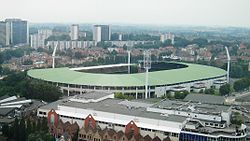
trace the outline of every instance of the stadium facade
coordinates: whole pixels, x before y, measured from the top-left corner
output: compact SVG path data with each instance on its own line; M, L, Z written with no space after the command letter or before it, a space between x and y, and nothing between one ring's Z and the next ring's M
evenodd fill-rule
M129 64L117 64L113 65L108 65L87 67L77 68L72 68L36 69L28 71L28 76L32 78L48 82L60 87L63 93L69 96L95 90L96 91L121 92L121 93L135 97L136 99L145 98L145 73L121 74L108 74L102 73L103 70L113 68L125 67ZM174 69L149 72L149 92L148 97L160 97L171 91L173 92L186 90L189 91L199 91L212 87L218 88L222 85L226 83L226 71L216 67L194 64L181 63L188 67ZM100 73L94 73L90 71L99 69Z

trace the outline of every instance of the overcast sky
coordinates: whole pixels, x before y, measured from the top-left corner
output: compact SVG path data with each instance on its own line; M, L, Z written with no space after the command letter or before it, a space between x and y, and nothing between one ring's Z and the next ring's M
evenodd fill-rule
M62 23L97 23L101 24L103 23L148 24L177 25L207 25L218 26L216 25L225 26L237 26L250 27L250 0L1 0L0 5L0 18L1 20L12 17L25 19L33 23Z

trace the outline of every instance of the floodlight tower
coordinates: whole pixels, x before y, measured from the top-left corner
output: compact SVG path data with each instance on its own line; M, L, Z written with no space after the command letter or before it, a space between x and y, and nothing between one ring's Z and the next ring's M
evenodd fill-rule
M56 42L54 46L54 48L52 56L52 68L55 68L55 61L56 55L55 55L57 47L58 47L58 42Z
M148 76L149 70L151 67L151 52L149 50L145 50L147 51L144 51L144 69L146 70L145 77L145 99L149 98L148 97Z
M128 59L128 74L130 74L130 70L131 56L131 46L129 46L127 47Z
M230 75L229 77L230 69L230 63L231 59L227 46L225 46L227 57L227 83L229 83Z

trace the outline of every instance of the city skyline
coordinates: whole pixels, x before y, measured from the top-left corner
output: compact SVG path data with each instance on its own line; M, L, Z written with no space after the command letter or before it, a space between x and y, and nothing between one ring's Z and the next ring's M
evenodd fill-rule
M21 1L13 0L1 2L2 8L0 10L0 19L11 18L21 18L27 20L32 23L98 23L105 24L109 23L136 24L169 25L182 25L226 26L250 27L250 21L247 14L250 13L250 1L246 0L222 0L218 1L214 0L191 0L187 1L177 0L160 0L156 1L150 0L146 1L140 0L128 0L124 1L120 0L107 0L103 1L99 0L76 0L72 1L66 0L57 1L45 0L41 1L23 0Z

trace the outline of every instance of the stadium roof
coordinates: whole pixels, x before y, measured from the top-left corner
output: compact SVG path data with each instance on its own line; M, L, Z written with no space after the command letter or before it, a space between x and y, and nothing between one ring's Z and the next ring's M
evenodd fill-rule
M83 85L96 86L135 86L145 86L145 73L125 74L104 74L88 73L75 71L65 67L66 68L59 68L39 69L29 70L28 75L33 78L47 81L54 82L69 84ZM190 64L184 63L189 66L185 68L149 72L149 85L153 86L158 85L164 85L173 84L204 79L207 79L226 75L226 71L222 69L210 66L201 65L195 64Z

